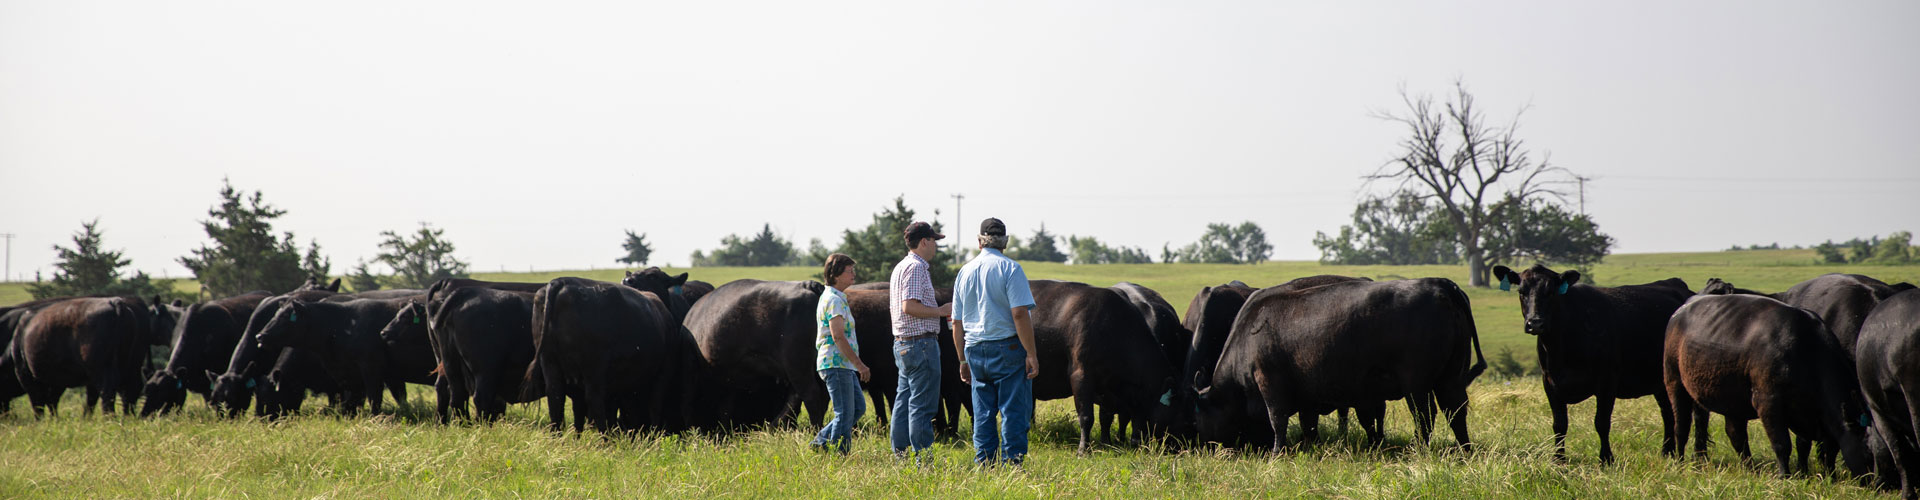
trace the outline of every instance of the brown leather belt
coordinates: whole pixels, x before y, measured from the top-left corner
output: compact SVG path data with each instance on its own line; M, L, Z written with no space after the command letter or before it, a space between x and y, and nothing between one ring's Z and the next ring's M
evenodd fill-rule
M931 332L925 332L927 333L909 334L910 335L897 336L894 338L898 341L902 341L917 340L923 338L931 338L938 334Z

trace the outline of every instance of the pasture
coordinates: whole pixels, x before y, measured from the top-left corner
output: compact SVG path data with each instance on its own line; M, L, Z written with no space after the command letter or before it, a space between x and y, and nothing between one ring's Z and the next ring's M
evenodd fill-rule
M1066 400L1041 402L1026 468L975 470L966 441L942 441L922 466L893 460L883 430L868 416L851 457L814 454L805 445L811 434L795 428L759 429L728 436L556 436L544 431L544 405L517 405L497 424L438 426L433 421L430 387L412 386L412 400L394 414L345 420L324 411L324 400L310 400L308 413L276 422L218 419L197 395L189 397L186 411L148 421L122 416L79 418L80 393L69 390L59 419L35 420L23 399L0 424L0 497L123 497L726 497L1203 497L1302 496L1380 498L1574 497L1579 498L1709 497L1846 498L1878 496L1873 491L1822 476L1776 479L1771 472L1771 452L1756 433L1754 463L1741 463L1725 442L1718 417L1713 420L1711 458L1705 463L1659 456L1660 418L1651 398L1620 401L1614 416L1615 465L1598 464L1591 401L1572 407L1567 464L1553 462L1549 414L1538 378L1499 379L1488 374L1473 384L1470 429L1478 448L1473 456L1459 453L1445 432L1428 444L1411 444L1413 430L1403 405L1389 404L1387 446L1367 448L1357 425L1345 436L1302 445L1280 455L1199 449L1180 451L1108 443L1086 457L1076 456L1072 405ZM1861 273L1890 282L1920 282L1920 266L1812 266L1812 251L1782 251L1617 255L1592 270L1601 285L1635 284L1678 276L1696 289L1712 276L1746 287L1772 293L1826 272ZM1198 288L1238 279L1260 288L1307 275L1338 274L1384 279L1441 276L1465 283L1463 266L1324 266L1309 262L1276 262L1253 266L1155 264L1084 266L1027 263L1030 278L1079 281L1102 286L1126 280L1156 289L1181 311ZM1488 357L1507 347L1523 365L1533 367L1533 339L1521 332L1518 303L1510 291L1467 289ZM717 285L737 278L806 279L814 268L697 268L674 270ZM483 280L540 281L564 275L617 281L619 270L583 272L475 274ZM0 284L0 304L26 300L21 284Z

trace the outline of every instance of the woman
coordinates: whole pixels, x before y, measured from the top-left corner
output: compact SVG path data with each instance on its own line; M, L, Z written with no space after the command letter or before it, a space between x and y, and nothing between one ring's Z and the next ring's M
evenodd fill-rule
M854 323L844 291L855 283L855 261L845 254L835 253L826 259L823 276L829 288L822 295L815 314L818 322L816 340L818 373L827 387L834 408L834 417L821 430L811 444L816 450L826 451L830 443L839 443L838 451L844 455L850 453L852 428L865 411L861 384L870 378L870 370L859 358Z

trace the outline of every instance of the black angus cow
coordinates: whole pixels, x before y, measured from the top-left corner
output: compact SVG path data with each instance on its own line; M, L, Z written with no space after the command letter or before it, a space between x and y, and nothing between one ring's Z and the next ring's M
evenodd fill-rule
M676 344L680 338L669 306L656 295L624 285L577 278L554 279L533 296L531 335L537 360L529 364L523 382L523 399L547 397L551 430L562 432L568 398L574 403L574 430L579 433L589 421L597 431L608 432L618 417L624 426L658 426L663 419L667 385L682 380L671 371L674 354L683 348Z
M1854 367L1820 319L1812 313L1770 298L1745 295L1705 295L1692 299L1671 315L1664 340L1663 370L1665 390L1675 413L1670 429L1675 448L1684 448L1691 426L1701 433L1693 448L1698 457L1706 456L1706 418L1709 411L1727 416L1729 443L1743 459L1750 458L1745 421L1759 418L1774 451L1779 473L1787 477L1793 449L1792 434L1812 439L1801 439L1799 468L1806 471L1811 441L1838 444L1850 470L1860 476L1869 468L1864 431L1868 416L1861 397Z
M1193 333L1192 346L1180 365L1182 370L1176 382L1180 389L1175 398L1181 408L1191 407L1195 398L1193 381L1209 378L1229 335L1234 321L1249 296L1257 290L1240 281L1236 280L1222 285L1203 288L1189 303L1183 326ZM1294 279L1272 288L1284 290L1294 290L1348 281L1372 281L1368 278L1333 275L1319 275ZM1317 425L1318 415L1302 415L1303 439L1310 441L1317 439L1318 431ZM1379 417L1360 424L1374 434L1379 434L1384 424L1384 402L1376 412L1370 406L1367 413ZM1269 439L1264 432L1265 426L1257 426L1247 431L1250 440L1261 441ZM1347 433L1347 408L1339 408L1339 434ZM1423 414L1410 406L1410 413L1417 415ZM1410 405L1416 402L1410 398Z
M0 415L10 412L11 400L27 395L15 373L15 356L11 347L14 336L20 326L25 324L27 319L31 318L33 313L51 304L71 299L76 297L56 297L36 300L12 306L0 307Z
M69 387L85 387L87 402L82 414L91 415L96 404L110 413L115 395L120 396L123 412L132 415L141 385L141 365L147 358L147 347L166 337L163 329L172 328L171 314L164 304L150 304L133 297L88 297L46 302L35 310L30 307L10 342L14 374L37 414L56 413L60 397Z
M1872 416L1872 428L1892 458L1893 469L1878 467L1884 482L1897 477L1905 499L1920 498L1920 426L1916 426L1916 419L1920 417L1920 363L1915 362L1920 356L1920 292L1910 290L1898 293L1880 302L1862 324L1854 351L1857 377Z
M1032 279L1029 284L1035 305L1030 312L1040 375L1033 380L1032 392L1036 401L1073 397L1079 426L1081 454L1090 450L1097 406L1108 408L1134 430L1135 439L1166 434L1180 416L1172 407L1175 374L1141 315L1125 297L1112 289L1095 287L1082 283Z
M353 300L353 296L337 294L322 290L292 292L264 299L249 317L223 373L208 369L207 377L214 379L210 402L219 414L229 417L237 416L249 406L253 407L255 416L270 417L277 416L290 402L279 399L266 377L285 357L280 350L267 350L260 347L256 337L284 301L316 302ZM289 368L298 371L298 365Z
M1129 282L1121 282L1108 288L1123 296L1140 313L1167 361L1167 365L1177 373L1184 365L1192 342L1192 332L1185 327L1175 309L1157 292L1149 288ZM1111 412L1108 407L1101 407L1098 425L1102 441L1110 440L1109 429L1118 415ZM1186 424L1188 419L1176 417L1168 431L1178 436L1190 435L1191 431ZM1127 419L1121 417L1122 427L1118 429L1122 435L1127 435ZM1170 394L1168 404L1172 403L1175 398ZM1176 378L1175 384L1177 389L1181 385Z
M187 392L197 393L211 402L212 378L207 375L209 370L230 359L252 313L259 303L270 296L267 292L259 291L191 305L185 310L173 333L172 348L167 365L148 379L143 392L145 399L140 413L144 418L183 406Z
M1663 417L1662 453L1677 453L1672 434L1673 413L1662 378L1661 357L1668 318L1694 294L1679 277L1650 283L1609 288L1577 284L1581 275L1576 271L1558 273L1538 264L1520 274L1502 265L1493 269L1504 290L1517 283L1526 333L1537 336L1537 354L1542 368L1544 389L1552 413L1557 459L1565 459L1565 437L1568 426L1567 407L1593 397L1596 401L1595 427L1600 440L1600 461L1611 464L1610 430L1614 400L1653 395Z
M657 267L650 267L638 272L628 271L620 283L636 290L652 293L666 304L669 310L673 315L676 323L682 323L693 301L687 297L688 273L682 273L676 276L669 275ZM695 299L711 291L711 285L703 287L694 286Z
M432 350L445 386L438 405L441 422L446 424L453 415L467 416L467 401L471 397L482 421L493 421L505 412L505 404L529 402L522 398L520 385L527 367L536 357L531 335L533 293L478 287L454 289L442 297L438 317L424 319L424 306L412 305L402 310L382 333L391 349L410 349L425 345ZM436 342L428 342L427 323L434 325Z
M1467 428L1466 386L1486 368L1467 297L1452 281L1439 278L1379 282L1333 279L1334 283L1298 288L1275 287L1253 293L1238 315L1210 379L1195 380L1198 398L1196 422L1204 441L1235 442L1239 432L1265 424L1275 452L1286 446L1286 420L1294 413L1318 415L1346 406L1372 412L1384 411L1384 401L1403 398L1433 398L1447 414L1456 439L1467 452L1472 450ZM1431 424L1417 425L1421 443L1429 439ZM1416 424L1431 422L1431 415L1415 415ZM1370 432L1369 440L1378 443L1384 435ZM1363 424L1372 415L1362 414Z
M320 277L308 277L302 285L289 292L321 291L335 293L339 292L341 285L341 280L337 278L333 280L330 284L323 284Z
M695 363L707 374L688 386L704 388L688 390L701 401L691 407L700 414L688 416L689 420L727 428L740 428L770 423L795 421L802 406L808 413L813 429L821 425L830 400L815 368L815 314L824 285L816 281L764 281L745 279L723 284L691 307L684 324L697 348ZM862 351L876 346L862 345Z
M254 337L258 346L270 352L288 348L311 352L320 359L326 373L338 383L345 399L340 409L347 415L354 415L364 401L375 415L381 412L383 405L382 388L392 389L397 403L405 403L404 384L390 384L388 349L378 335L380 331L407 303L421 300L421 294L407 297L383 299L355 299L343 302L318 302L284 301L274 311L267 311L271 316ZM425 368L419 374L425 377L432 368Z

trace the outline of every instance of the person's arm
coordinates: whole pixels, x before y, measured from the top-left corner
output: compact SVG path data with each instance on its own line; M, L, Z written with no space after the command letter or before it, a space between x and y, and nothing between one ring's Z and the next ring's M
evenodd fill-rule
M956 348L956 356L958 360L958 372L961 382L969 384L971 383L969 366L966 358L964 337L965 337L963 323L957 315L950 321L953 334L953 342Z
M908 315L919 318L934 318L945 317L951 315L951 304L936 308L927 306L919 300L911 298L903 299L903 311Z
M869 380L870 374L869 368L859 357L850 344L845 334L846 320L845 316L835 316L829 321L831 334L834 342L841 355L853 365L858 373L860 379L863 383Z
M1033 330L1028 306L1021 306L1010 309L1018 337L1027 354L1026 360L1027 378L1032 379L1037 377L1039 373L1039 366Z

